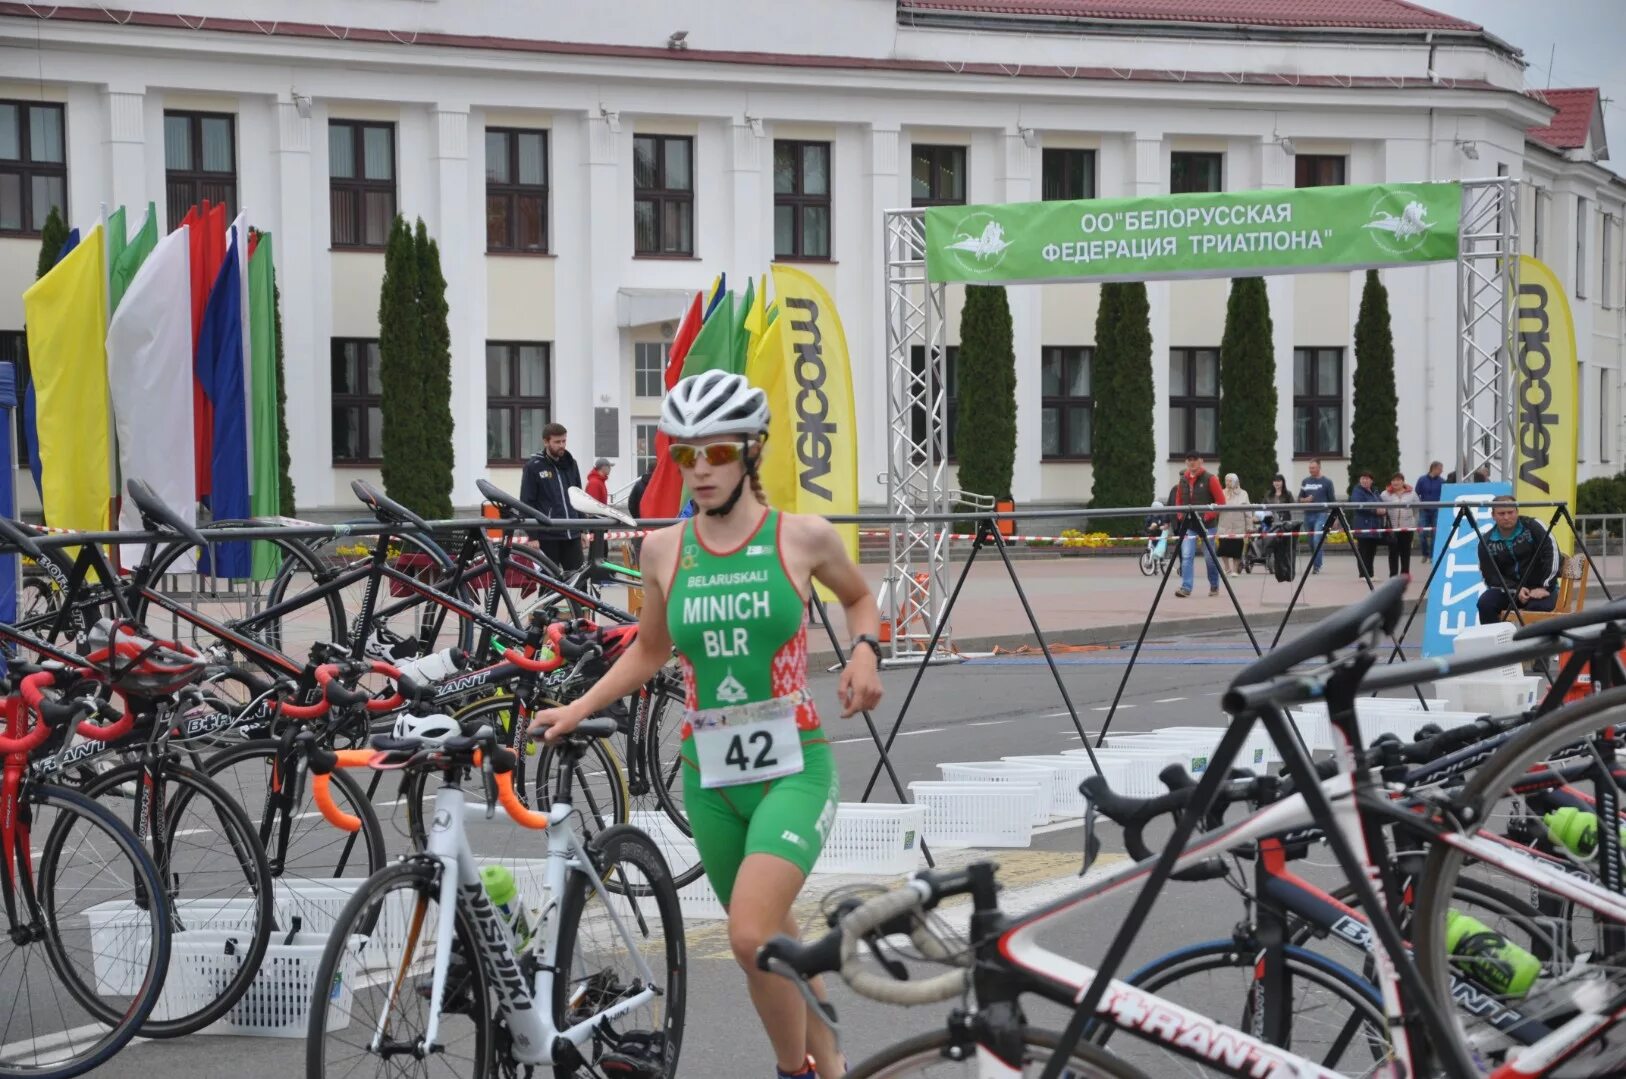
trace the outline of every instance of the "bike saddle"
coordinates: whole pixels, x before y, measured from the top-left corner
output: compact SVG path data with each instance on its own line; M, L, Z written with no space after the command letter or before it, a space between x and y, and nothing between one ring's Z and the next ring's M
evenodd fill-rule
M427 533L431 531L427 521L403 505L393 500L366 481L357 479L352 481L352 490L361 502L369 508L383 524L409 524Z
M208 543L195 526L185 521L147 485L138 479L127 480L126 489L131 499L135 503L145 528L155 531L167 531L178 533L191 543L201 547L207 547Z

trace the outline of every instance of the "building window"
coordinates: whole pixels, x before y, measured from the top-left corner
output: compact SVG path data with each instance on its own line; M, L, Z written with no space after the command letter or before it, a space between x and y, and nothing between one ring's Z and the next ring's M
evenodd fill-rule
M1576 253L1574 290L1577 298L1586 298L1588 294L1586 278L1589 270L1587 242L1589 238L1590 221L1588 200L1583 197L1578 197L1576 219Z
M517 464L542 447L542 429L551 419L551 345L545 342L486 342L488 464Z
M1045 148L1042 154L1042 199L1046 201L1089 199L1095 197L1096 154L1094 150L1055 148Z
M14 364L14 384L19 408L13 417L16 447L16 466L23 467L29 466L30 458L21 420L21 408L29 375L25 330L0 331L0 361Z
M1342 185L1346 183L1346 166L1347 158L1341 155L1296 155L1295 160L1295 186L1301 188Z
M656 465L656 454L658 421L653 419L639 419L634 421L633 428L634 441L636 450L634 468L635 476L641 476Z
M1169 376L1169 425L1171 458L1183 458L1187 453L1194 452L1211 457L1217 452L1217 422L1219 402L1219 350L1211 348L1173 348L1170 353Z
M776 258L830 259L831 189L830 182L831 144L827 142L776 140L774 144L774 221Z
M1093 348L1080 346L1051 346L1043 349L1041 355L1042 408L1041 451L1045 459L1087 459L1092 451L1093 425L1093 406L1091 384Z
M658 399L664 397L664 375L669 352L669 345L662 343L636 343L634 361L635 397Z
M692 256L694 252L693 229L693 138L688 136L636 135L634 139L635 255Z
M396 215L395 152L395 128L393 123L381 123L334 120L329 122L329 148L331 243L333 247L384 248Z
M1618 220L1613 215L1605 214L1602 218L1602 227L1600 244L1601 256L1600 300L1604 308L1612 308L1614 304L1614 275L1618 228Z
M191 208L205 201L225 205L228 220L234 218L236 211L235 116L228 114L166 111L164 115L166 175L166 201L168 220L173 228L180 223Z
M539 253L548 251L548 137L545 131L488 128L485 133L486 153L486 216L488 252L518 252Z
M930 145L913 145L912 150L911 206L918 207L966 204L966 148L962 146Z
M1294 352L1293 425L1294 455L1304 457L1339 457L1343 455L1343 348L1296 348Z
M1170 190L1171 194L1219 192L1223 190L1223 153L1218 153L1174 151L1171 155Z
M52 206L56 206L66 220L65 114L63 105L25 102L0 102L0 235L37 236L41 231Z
M334 464L367 464L380 462L382 420L381 397L381 355L378 339L333 338L331 344L333 426L332 431Z
M958 346L945 346L944 386L930 385L928 390L934 397L938 392L944 395L947 440L945 458L953 460L956 456L957 416L957 372ZM912 438L916 444L924 444L927 439L926 409L915 406L912 418ZM911 369L915 378L924 381L929 381L926 370L924 346L916 345L911 347Z

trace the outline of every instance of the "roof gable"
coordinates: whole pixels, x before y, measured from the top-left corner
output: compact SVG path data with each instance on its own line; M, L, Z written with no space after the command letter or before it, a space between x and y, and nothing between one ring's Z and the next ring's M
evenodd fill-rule
M1608 158L1598 88L1529 90L1530 96L1556 109L1556 113L1547 125L1527 129L1527 134L1531 139L1556 150L1586 150L1590 142L1594 157L1600 160Z

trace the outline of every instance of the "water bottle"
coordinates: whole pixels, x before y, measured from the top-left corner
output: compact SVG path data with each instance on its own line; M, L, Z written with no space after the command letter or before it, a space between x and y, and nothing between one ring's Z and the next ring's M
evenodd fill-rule
M397 665L402 674L421 684L434 684L444 680L459 672L466 661L467 655L461 648L450 647L440 651L405 662Z
M1544 815L1543 820L1547 827L1549 839L1561 846L1577 859L1587 861L1593 860L1597 857L1598 839L1598 818L1596 812L1576 807L1564 807ZM1621 845L1626 849L1626 825L1620 828Z
M1531 953L1513 943L1475 918L1452 909L1447 916L1446 942L1449 953L1463 960L1462 969L1471 977L1500 996L1523 997L1535 982L1541 971L1540 961Z
M489 899L501 916L518 951L523 951L530 939L531 931L511 871L502 865L488 865L479 869L482 883Z

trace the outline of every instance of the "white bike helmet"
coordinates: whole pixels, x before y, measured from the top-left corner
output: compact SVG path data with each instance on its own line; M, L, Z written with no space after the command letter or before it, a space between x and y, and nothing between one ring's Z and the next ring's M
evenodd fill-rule
M768 430L770 415L766 397L762 390L751 386L743 376L725 371L710 371L681 379L667 395L663 403L659 427L662 432L679 439L708 437L727 434L756 435Z
M396 739L417 739L431 745L440 745L450 738L459 736L462 732L459 723L449 715L435 714L421 716L403 712L396 719L392 733Z

